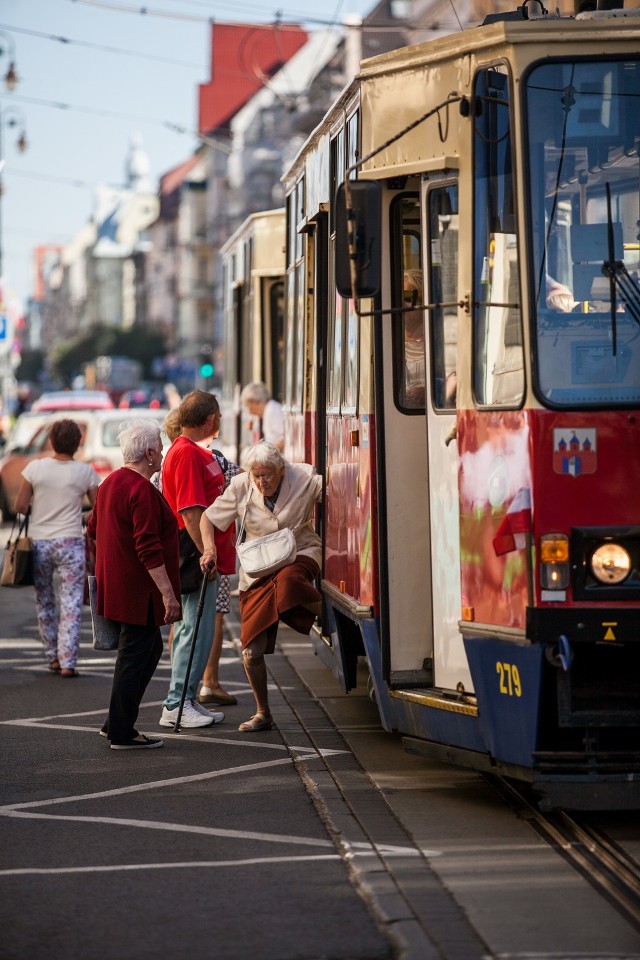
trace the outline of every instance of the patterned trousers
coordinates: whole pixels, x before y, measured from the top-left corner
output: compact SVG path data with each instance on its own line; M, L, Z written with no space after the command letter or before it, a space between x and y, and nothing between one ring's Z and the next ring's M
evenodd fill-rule
M50 661L58 659L62 668L74 668L77 660L79 643L79 634L83 603L85 571L85 540L81 537L33 541L34 559L34 580L39 633L44 646L46 656ZM59 593L59 614L56 610L56 599L53 576L58 573Z

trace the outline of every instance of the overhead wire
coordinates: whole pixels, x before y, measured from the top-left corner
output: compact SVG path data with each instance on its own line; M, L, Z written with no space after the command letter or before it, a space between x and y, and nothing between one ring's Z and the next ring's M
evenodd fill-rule
M38 31L6 24L0 24L0 29L4 29L13 33L17 33L55 42L68 46L79 46L106 52L130 56L141 59L145 59L169 64L188 67L194 69L207 69L206 65L148 53L77 39L54 34L49 34Z
M131 13L143 16L167 18L189 22L211 22L215 18L192 14L175 11L163 10L157 8L151 9L146 4L142 6L132 6L125 4L118 4L105 0L69 0L69 2L81 4L124 13ZM308 17L302 18L291 18L297 21L304 19L305 22L317 23L321 24L327 22L320 19Z
M309 73L309 81L304 92L305 96L310 91L313 80L317 75L320 69L321 60L323 55L323 50L328 41L328 31L325 35L323 43L317 52L315 62L313 67ZM340 11L343 4L344 0L338 0L329 28L330 30L335 28Z
M191 136L227 154L232 153L231 146L211 136L200 133L185 126L171 121L151 117L147 115L129 114L79 105L74 105L57 101L50 101L40 98L29 97L13 94L12 101L68 111L85 113L90 115L130 121L157 126L161 126L176 133Z
M96 181L87 181L76 178L56 176L56 175L32 171L26 171L20 168L14 167L6 167L5 171L13 176L62 184L79 188L84 188L94 189L96 185ZM110 183L105 184L114 189L122 189L122 185L118 185Z
M178 11L161 10L156 8L152 9L148 5L134 6L127 4L115 3L110 0L68 0L68 2L146 17L157 17L195 23L216 23L216 18L183 13ZM369 33L374 32L387 32L391 29L396 29L400 26L408 33L423 31L424 26L413 27L405 21L394 18L384 22L380 21L373 24L350 25L350 29L356 29L365 30ZM282 30L295 29L300 25L307 24L313 24L327 27L335 25L333 20L319 17L292 15L288 18L291 22L285 23L281 13L274 19ZM221 20L218 22L230 22Z

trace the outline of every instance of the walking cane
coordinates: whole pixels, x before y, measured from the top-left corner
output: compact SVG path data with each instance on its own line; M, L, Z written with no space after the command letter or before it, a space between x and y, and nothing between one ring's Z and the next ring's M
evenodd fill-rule
M186 695L187 688L191 670L199 628L203 612L205 600L205 596L208 583L209 572L204 572L197 608L194 629L188 661L184 680L183 687L177 718L174 729L176 733L180 731L180 726Z

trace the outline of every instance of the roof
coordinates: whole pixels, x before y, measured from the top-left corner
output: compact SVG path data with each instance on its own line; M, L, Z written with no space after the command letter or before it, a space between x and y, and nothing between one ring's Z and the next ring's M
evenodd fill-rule
M162 196L170 194L181 185L188 175L198 164L201 158L196 153L184 162L165 173L160 179L160 193Z
M211 78L208 83L199 85L199 133L204 134L227 128L231 119L249 99L262 89L268 79L282 67L307 40L307 33L296 25L213 24L211 30Z

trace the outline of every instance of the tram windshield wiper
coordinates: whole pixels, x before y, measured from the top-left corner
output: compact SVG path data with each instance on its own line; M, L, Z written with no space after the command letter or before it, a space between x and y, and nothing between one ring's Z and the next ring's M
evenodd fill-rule
M640 325L640 283L628 271L623 261L618 260L608 261L602 263L602 273L611 279L614 284L617 292L632 318ZM612 309L616 306L612 297Z
M611 210L611 197L609 181L605 182L607 210L607 238L609 259L602 262L602 273L609 278L610 288L611 322L613 355L617 355L617 294L631 316L640 326L640 286L635 278L630 275L623 261L615 259L615 248L613 224Z

